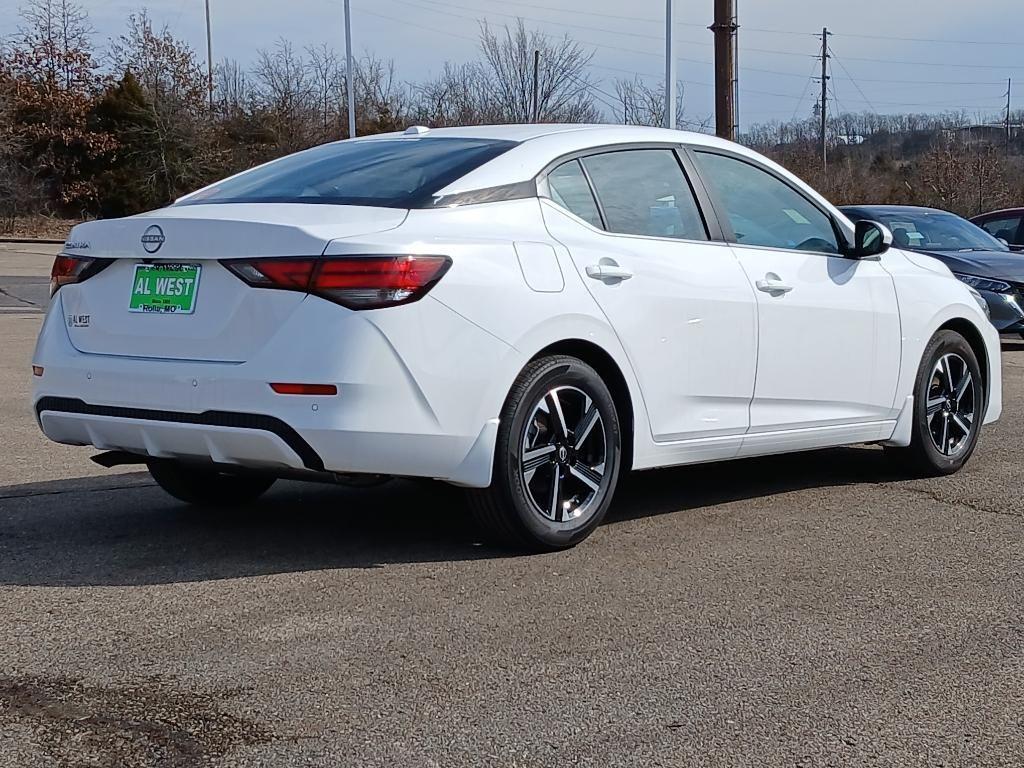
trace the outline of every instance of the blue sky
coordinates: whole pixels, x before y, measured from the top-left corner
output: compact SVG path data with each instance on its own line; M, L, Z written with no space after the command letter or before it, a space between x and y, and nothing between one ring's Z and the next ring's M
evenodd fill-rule
M738 0L740 20L740 118L743 123L810 115L818 86L808 80L815 70L822 26L832 31L834 104L847 111L934 112L965 107L970 112L998 113L1005 102L1006 78L1019 79L1020 104L1024 107L1024 3L1020 0L935 0L916 2L909 0ZM638 73L654 82L663 73L664 0L521 0L353 0L354 48L394 60L400 78L417 81L439 71L445 60L460 62L475 57L478 19L501 26L521 16L527 24L553 36L567 33L594 51L592 74L602 90L613 92L613 79ZM213 0L214 60L227 57L251 64L258 50L285 36L298 46L332 43L340 52L344 48L342 0L290 0L283 2ZM712 21L713 0L676 0L678 76L687 86L686 116L696 120L712 114L712 36L706 28ZM158 24L166 24L205 57L204 0L84 0L100 43L119 33L128 14L145 6ZM0 0L0 34L14 29L19 0Z

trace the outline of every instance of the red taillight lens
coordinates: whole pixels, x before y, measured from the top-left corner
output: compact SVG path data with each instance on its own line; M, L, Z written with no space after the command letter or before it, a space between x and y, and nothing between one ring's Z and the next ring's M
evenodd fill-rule
M93 259L68 256L61 254L56 257L51 271L50 292L51 296L55 294L58 289L64 285L78 282L81 276L92 263Z
M298 259L287 258L225 261L224 265L252 286L306 291L354 309L375 309L412 302L424 296L449 268L451 261L447 256L363 256Z
M111 264L113 260L70 256L62 254L56 257L51 271L50 292L51 296L64 285L80 282L98 273Z

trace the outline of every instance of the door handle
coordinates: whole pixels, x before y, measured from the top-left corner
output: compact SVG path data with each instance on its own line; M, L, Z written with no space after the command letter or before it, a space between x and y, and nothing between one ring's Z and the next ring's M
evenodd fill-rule
M599 280L606 280L610 279L619 280L625 280L630 278L634 275L632 271L616 264L595 264L587 266L585 270L588 277Z
M772 294L784 294L793 290L793 286L787 284L781 281L779 277L772 273L768 273L763 280L757 280L755 283L756 288L761 291Z

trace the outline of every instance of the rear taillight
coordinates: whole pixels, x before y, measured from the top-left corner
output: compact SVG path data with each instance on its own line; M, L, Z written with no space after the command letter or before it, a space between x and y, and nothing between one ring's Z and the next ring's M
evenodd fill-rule
M56 257L51 272L50 291L51 297L61 287L68 284L81 282L101 271L112 263L112 259L101 259L71 256L61 254Z
M307 258L280 258L224 261L224 265L251 286L304 291L335 302L352 309L376 309L408 303L424 296L449 268L451 261L447 256L404 255L400 256L362 256Z

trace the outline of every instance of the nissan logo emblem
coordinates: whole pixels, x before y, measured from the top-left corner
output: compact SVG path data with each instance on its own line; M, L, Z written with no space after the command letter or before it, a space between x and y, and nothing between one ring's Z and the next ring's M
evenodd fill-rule
M154 254L159 250L165 241L165 237L160 226L156 225L152 225L145 230L141 238L141 242L146 253Z

